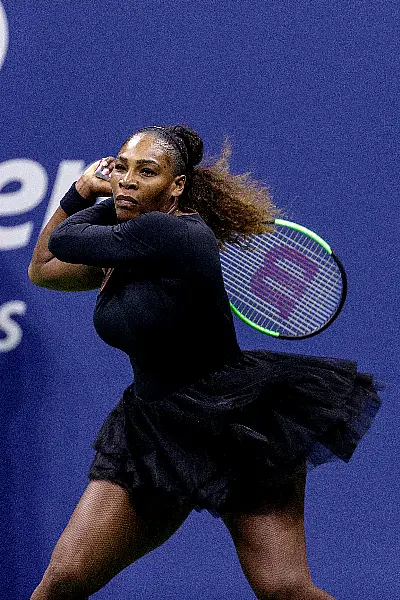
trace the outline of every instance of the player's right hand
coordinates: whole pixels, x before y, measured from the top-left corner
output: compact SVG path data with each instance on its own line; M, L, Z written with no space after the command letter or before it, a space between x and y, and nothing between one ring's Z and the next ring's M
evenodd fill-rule
M107 173L107 168L109 175L115 166L115 157L109 156L95 162L88 167L77 181L75 185L77 190L80 195L88 199L93 199L94 202L97 197L105 197L112 196L111 186L109 182L98 178L94 174L98 167L101 165L103 173Z

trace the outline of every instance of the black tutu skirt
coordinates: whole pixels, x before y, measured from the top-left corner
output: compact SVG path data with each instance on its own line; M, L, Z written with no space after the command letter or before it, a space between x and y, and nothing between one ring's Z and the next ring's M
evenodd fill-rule
M118 483L127 489L133 498L145 490L157 490L174 494L177 499L199 511L206 508L215 518L237 505L247 509L261 500L272 490L286 485L301 467L308 472L317 466L335 460L349 461L361 439L371 426L381 404L376 383L371 375L359 373L355 362L337 358L316 357L265 351L244 351L240 360L174 393L150 400L138 397L132 384L125 391L122 398L106 419L93 445L97 451L89 472L89 479L104 479Z

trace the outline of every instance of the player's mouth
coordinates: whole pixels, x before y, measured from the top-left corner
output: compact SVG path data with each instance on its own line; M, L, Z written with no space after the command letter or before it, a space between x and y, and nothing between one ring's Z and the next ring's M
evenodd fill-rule
M134 206L138 206L138 202L133 198L129 196L125 195L119 195L115 197L115 204L122 207L132 208Z

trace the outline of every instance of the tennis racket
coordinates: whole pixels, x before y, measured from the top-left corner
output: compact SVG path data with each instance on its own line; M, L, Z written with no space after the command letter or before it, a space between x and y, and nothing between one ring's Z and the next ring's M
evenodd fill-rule
M347 278L342 264L327 242L310 230L298 224L280 219L276 219L273 224L273 232L250 236L245 245L228 244L220 254L224 283L233 313L249 325L264 334L285 339L304 339L317 334L325 329L336 319L345 302L347 290Z

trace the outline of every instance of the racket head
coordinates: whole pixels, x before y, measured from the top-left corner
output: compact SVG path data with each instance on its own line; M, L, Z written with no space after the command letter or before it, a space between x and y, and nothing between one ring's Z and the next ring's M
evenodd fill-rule
M347 293L347 278L343 265L326 241L309 229L293 222L280 219L276 219L273 224L273 232L250 236L244 245L228 244L220 254L221 264L224 282L232 311L243 321L258 331L274 337L296 340L308 338L323 331L336 319L344 304Z

